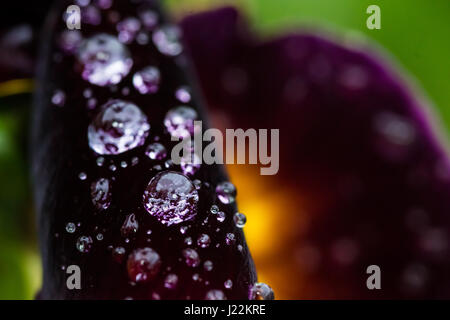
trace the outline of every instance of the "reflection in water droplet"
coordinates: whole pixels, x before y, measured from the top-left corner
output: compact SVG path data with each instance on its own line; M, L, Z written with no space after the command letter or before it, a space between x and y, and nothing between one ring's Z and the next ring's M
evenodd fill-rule
M106 34L99 34L83 41L78 51L78 60L83 67L82 76L84 79L95 85L103 86L117 84L126 76L127 76L133 64L130 54L127 48L114 37Z
M252 300L273 300L274 298L274 293L273 291L267 284L259 282L250 287L249 294L249 299Z
M230 182L223 182L219 184L218 184L216 188L216 194L220 201L225 204L229 204L234 202L235 201L236 193L236 189L234 185Z
M114 155L122 153L143 145L149 133L150 127L146 116L137 106L132 103L120 100L111 100L104 105L99 113L90 125L88 129L88 135L89 145L96 153L104 155Z
M127 267L128 273L130 280L137 283L142 282L146 282L152 280L158 273L160 269L161 264L161 260L159 255L156 251L148 247L135 250L129 256L127 262Z
M107 179L101 178L91 184L91 199L94 206L99 210L104 210L108 209L111 203L111 182Z
M197 212L198 195L197 191L191 181L185 176L179 173L170 171L166 171L158 174L151 180L144 193L143 201L145 209L162 223L168 225L177 224L191 219L196 216Z

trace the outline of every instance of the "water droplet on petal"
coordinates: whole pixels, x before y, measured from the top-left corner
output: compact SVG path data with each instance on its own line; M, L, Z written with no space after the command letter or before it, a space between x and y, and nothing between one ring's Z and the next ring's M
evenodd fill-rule
M244 214L237 212L234 215L233 219L235 224L238 228L243 228L245 226L246 222L246 216Z
M130 54L127 48L113 36L105 34L98 34L82 42L77 55L79 62L83 65L82 78L93 84L103 86L117 84L126 76L128 75L133 64Z
M223 182L219 184L218 184L216 188L216 194L220 201L225 204L229 204L234 202L235 201L236 193L236 189L234 185L230 182Z
M120 42L125 43L131 43L135 38L137 34L141 27L141 23L137 18L131 17L126 18L117 24L116 28L119 33L118 37Z
M226 297L222 290L211 290L209 291L208 291L205 297L205 300L226 300Z
M227 233L226 238L226 243L227 245L231 245L235 243L236 239L235 240L235 235L232 233Z
M142 282L146 282L152 280L158 273L160 269L161 264L161 260L159 254L154 250L150 248L146 247L146 248L137 249L130 254L127 261L127 267L128 273L130 280L137 283Z
M223 211L220 211L217 213L217 217L216 217L219 222L224 222L226 217L225 213Z
M249 294L249 299L252 300L274 300L274 293L273 291L267 284L259 282L250 287Z
M165 147L161 144L156 142L151 144L146 148L145 154L151 159L154 160L162 160L167 157L167 152Z
M187 265L190 267L197 267L200 263L200 258L198 254L194 249L188 248L186 249L184 249L182 253L185 260L186 265Z
M86 180L87 178L87 174L85 172L81 172L80 174L79 172L78 178L82 181Z
M127 215L123 224L121 228L121 233L123 237L128 237L132 235L137 233L139 226L139 224L136 218L134 213Z
M176 56L180 54L183 50L183 46L179 40L181 34L181 30L177 26L173 26L169 25L170 26L164 26L156 30L153 34L153 41L155 45L162 54L169 56Z
M229 279L224 282L224 287L227 289L232 289L233 283L231 279Z
M175 93L175 96L180 102L185 103L189 103L191 100L191 93L189 88L185 86L181 86L183 87L178 88Z
M211 271L213 269L213 265L212 261L208 260L204 262L203 266L206 271Z
M165 277L164 287L168 289L174 289L176 286L178 282L178 276L175 274L168 274L166 278Z
M74 233L76 230L76 225L74 223L70 222L66 224L66 231L69 233Z
M133 103L120 100L111 100L104 105L99 113L90 125L88 129L88 133L89 145L96 153L104 155L114 155L122 153L143 145L149 133L150 127L146 115Z
M168 112L164 120L164 124L171 136L176 138L183 139L194 134L194 122L198 117L197 112L193 109L189 107L185 106L180 106L172 109Z
M161 223L169 226L173 224L177 224L191 219L197 215L198 193L191 181L185 176L180 173L170 171L166 171L158 174L151 180L144 193L144 206L148 213L158 219Z
M161 77L159 69L153 66L149 66L135 73L133 77L133 84L136 89L142 94L152 94L157 92L159 88Z
M82 236L78 238L76 245L76 247L80 252L85 253L89 252L92 246L93 241L91 237L87 236Z
M111 203L111 182L105 178L101 178L91 184L91 197L93 205L99 210L104 210L108 209Z
M211 240L209 236L206 234L201 234L197 240L197 245L202 248L207 248L210 244Z

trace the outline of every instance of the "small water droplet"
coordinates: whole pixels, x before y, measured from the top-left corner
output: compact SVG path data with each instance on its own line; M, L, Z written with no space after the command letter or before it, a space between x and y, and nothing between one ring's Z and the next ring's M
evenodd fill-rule
M70 222L66 224L66 231L69 233L74 233L76 230L76 225L74 223Z
M183 51L183 47L179 39L181 35L181 30L177 26L167 25L168 26L163 26L156 30L153 34L153 41L155 45L162 54L169 56L177 56Z
M234 215L233 219L235 224L238 228L243 228L245 226L246 222L246 216L244 214L237 212Z
M216 190L216 194L220 201L225 204L229 204L234 202L235 201L236 193L236 189L234 185L230 182L225 181L217 185Z
M202 248L207 248L210 244L211 240L209 236L210 235L205 234L201 234L197 240L197 245Z
M85 253L89 252L92 246L93 241L91 237L87 236L82 236L78 238L76 245L76 247L80 252Z
M131 213L132 214L127 215L121 228L121 233L123 237L128 237L137 233L139 226L139 224L136 218L135 214Z
M136 18L132 17L128 17L123 20L116 25L116 28L119 33L118 36L119 41L127 44L132 42L135 38L137 34L141 27L141 22Z
M182 253L185 260L186 265L187 265L190 267L197 267L200 263L200 258L198 254L194 249L188 248L186 249L184 249Z
M175 289L176 286L178 282L178 276L175 274L168 274L166 278L165 279L164 283L164 287L168 289Z
M203 266L206 271L211 271L213 269L213 265L212 261L208 260L204 262Z
M272 289L267 284L259 282L250 287L249 294L249 299L252 300L274 300L274 293Z
M175 96L178 100L179 101L183 103L189 103L191 100L191 93L189 88L185 86L181 86L183 87L178 88L175 93Z
M154 160L162 160L167 157L167 152L165 147L161 144L156 142L151 144L146 148L145 154L151 159Z
M213 214L217 214L219 211L219 207L216 205L212 205L210 209L210 212Z
M80 172L78 176L79 178L79 179L83 181L87 179L87 174L85 172L81 172L81 174Z
M104 238L104 237L102 233L98 233L96 236L96 238L98 241L102 241Z
M193 136L195 127L194 126L194 121L197 120L198 116L197 112L190 107L186 106L180 106L169 110L164 119L164 124L171 136L176 138L183 139L189 136Z
M222 290L211 290L209 291L208 291L205 297L205 300L226 300L226 297Z
M219 211L217 214L216 219L217 217L217 221L222 222L224 222L226 218L226 216L224 212L223 211Z
M160 72L158 68L151 66L149 66L135 73L133 77L133 84L136 90L142 94L153 94L157 92L160 84L161 78Z
M91 199L93 204L97 210L104 210L108 209L111 203L112 196L111 191L111 182L105 178L101 178L91 184Z
M127 268L129 277L131 281L138 283L142 282L146 282L154 278L158 274L161 264L161 260L159 254L154 250L150 248L146 247L146 248L137 249L130 254L127 261Z
M224 283L224 287L227 289L232 289L233 283L231 279L227 279Z
M66 99L66 94L61 90L55 90L54 94L53 95L51 100L53 104L60 107L64 106Z
M226 243L227 245L231 245L235 243L236 239L235 240L235 235L232 233L227 233L226 238Z

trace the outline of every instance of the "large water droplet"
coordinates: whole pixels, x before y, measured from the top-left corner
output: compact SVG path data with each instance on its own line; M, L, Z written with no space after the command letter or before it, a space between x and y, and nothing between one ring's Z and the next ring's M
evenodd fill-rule
M161 77L160 72L158 68L151 66L149 66L135 73L133 77L133 84L136 89L142 94L152 94L157 92L159 88Z
M235 201L236 193L236 189L234 185L230 182L222 182L217 185L216 190L216 194L220 201L225 204L229 204L234 202Z
M140 146L144 144L145 140L149 133L150 127L146 115L133 103L120 100L111 100L104 105L101 112L95 118L88 128L88 133L89 145L96 153L104 155L112 155L119 154Z
M259 282L250 287L249 294L249 299L252 300L273 300L274 298L274 293L272 289L267 284Z
M146 247L146 248L137 249L130 254L127 261L127 267L129 278L136 283L141 282L146 282L151 280L158 274L161 264L160 256L156 251L150 248Z
M111 203L111 182L105 178L101 178L91 184L91 197L93 205L99 210L104 210L108 209Z
M185 260L186 265L187 265L190 267L197 267L200 263L200 258L196 250L189 248L185 249L184 249L182 253Z
M183 46L179 40L181 34L181 30L176 26L172 26L164 26L156 30L153 34L153 41L155 45L162 54L169 56L176 56L180 54L183 50Z
M77 57L83 68L82 75L83 78L93 84L103 86L114 84L118 84L125 76L127 76L133 64L130 54L127 48L113 36L106 34L98 34L84 41L80 46Z
M143 201L145 209L162 223L168 225L177 224L192 219L197 213L198 193L191 181L185 176L180 173L170 171L166 171L158 174L151 180L144 193Z
M194 122L198 116L197 112L193 109L189 107L185 106L180 106L172 109L167 113L164 120L164 124L171 136L181 139L185 138L194 134Z

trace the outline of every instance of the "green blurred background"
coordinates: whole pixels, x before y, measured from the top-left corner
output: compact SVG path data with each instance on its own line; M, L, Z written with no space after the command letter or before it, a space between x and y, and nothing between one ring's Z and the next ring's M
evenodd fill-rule
M450 0L386 0L382 1L352 0L239 0L230 1L210 0L167 0L169 10L178 18L197 11L228 4L239 6L247 15L253 28L263 37L271 37L282 32L305 29L315 29L331 31L341 37L379 44L399 68L406 71L412 83L421 89L419 95L424 95L428 100L437 120L436 129L441 131L448 139L450 130ZM26 145L28 122L28 110L32 96L28 94L5 98L0 95L0 299L32 299L40 285L41 268L39 260L29 184ZM368 30L366 26L366 8L372 4L380 5L381 11L381 30Z

